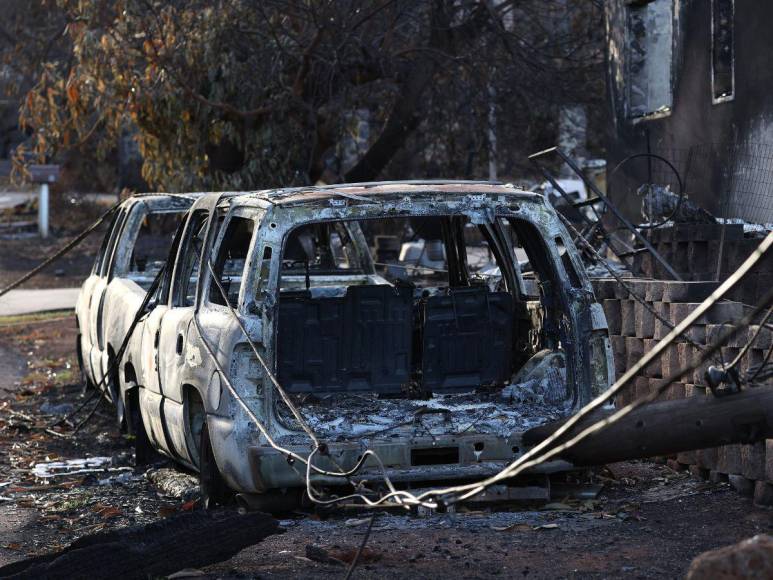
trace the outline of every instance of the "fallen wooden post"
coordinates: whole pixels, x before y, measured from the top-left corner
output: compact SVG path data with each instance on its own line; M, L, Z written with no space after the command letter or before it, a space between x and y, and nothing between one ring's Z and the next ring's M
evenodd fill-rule
M235 511L206 512L202 510L177 515L142 526L133 526L82 537L60 552L19 561L0 568L0 577L16 579L49 579L88 578L92 580L119 578L141 579L168 575L185 568L198 568L229 559L243 549L259 542L269 536L283 531L271 516L257 512L241 515Z
M737 443L749 443L773 437L773 388L757 387L723 397L696 397L648 404L634 411L619 421L590 436L560 456L578 466L591 466L633 459L639 459ZM560 427L563 421L534 428L524 433L523 444L533 446L545 439ZM611 415L613 411L592 413L571 430L569 435L562 438L561 443L597 421Z

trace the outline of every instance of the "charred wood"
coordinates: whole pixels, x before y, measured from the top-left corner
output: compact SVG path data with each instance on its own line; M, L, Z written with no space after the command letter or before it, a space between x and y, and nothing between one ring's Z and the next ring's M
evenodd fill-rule
M92 579L129 578L140 579L167 575L185 568L197 568L228 559L246 547L257 543L269 536L281 532L277 521L266 514L257 512L244 515L229 511L223 512L196 511L173 516L147 525L118 529L82 537L60 552L19 561L0 568L0 577L18 579L47 579L88 578Z

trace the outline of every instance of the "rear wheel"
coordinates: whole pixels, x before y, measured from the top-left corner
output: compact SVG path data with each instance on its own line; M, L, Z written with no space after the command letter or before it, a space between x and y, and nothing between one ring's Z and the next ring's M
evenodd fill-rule
M128 436L132 440L135 454L135 464L139 466L151 464L161 457L154 448L146 432L144 425L139 403L139 387L135 387L128 390L126 396L126 419Z
M233 492L229 489L222 476L216 463L212 450L207 423L205 419L201 428L200 434L199 457L199 480L202 500L204 509L211 509L217 506L227 505L233 499Z

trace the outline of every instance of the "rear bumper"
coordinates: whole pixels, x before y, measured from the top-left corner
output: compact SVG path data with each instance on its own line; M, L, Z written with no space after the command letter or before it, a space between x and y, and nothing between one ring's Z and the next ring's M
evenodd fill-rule
M387 476L391 482L409 487L420 487L426 484L440 485L447 483L478 480L495 474L523 454L520 433L501 437L490 435L443 436L421 438L396 437L385 441L373 440L368 442L368 447L376 453L384 465L384 470L371 456L354 476L359 481L365 480L374 484L382 483ZM290 462L286 456L269 446L249 446L246 454L254 489L242 491L260 492L276 489L305 486L305 465L299 462ZM328 455L314 454L314 466L327 471L336 472L353 468L366 449L356 442L330 443ZM549 473L571 469L571 465L563 460L541 464L529 473ZM338 486L347 484L346 478L316 473L311 476L315 485ZM309 457L310 447L292 447L292 451L303 457Z

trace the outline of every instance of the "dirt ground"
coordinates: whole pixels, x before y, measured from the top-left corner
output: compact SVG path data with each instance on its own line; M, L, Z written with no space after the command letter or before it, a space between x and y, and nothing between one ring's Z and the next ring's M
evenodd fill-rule
M354 576L362 578L481 578L494 576L535 578L682 577L693 557L706 550L733 543L756 534L773 532L773 513L756 507L725 485L709 483L651 462L628 462L609 466L595 477L606 486L597 500L559 500L546 505L496 510L462 510L449 514L414 515L395 512L377 514L365 554ZM130 446L119 433L111 407L102 403L76 432L75 427L88 416L97 400L82 395L74 354L75 329L73 319L27 322L27 318L0 322L0 565L60 548L76 538L97 531L157 520L181 511L198 508L194 478L164 460L150 468L135 468ZM341 578L367 528L370 512L346 511L323 518L311 512L291 514L280 521L285 531L245 550L227 562L214 564L202 571L208 577L270 578L274 577ZM52 462L89 458L95 466L66 464L60 473L51 476ZM307 557L317 547L344 563L321 563ZM176 489L151 483L160 472L180 480Z

